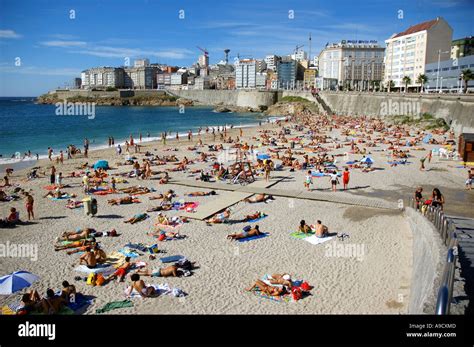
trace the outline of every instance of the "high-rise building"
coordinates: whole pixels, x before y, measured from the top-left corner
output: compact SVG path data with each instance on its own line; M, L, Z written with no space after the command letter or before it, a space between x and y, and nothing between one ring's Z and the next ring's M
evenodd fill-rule
M279 59L276 55L267 55L265 58L266 68L273 71L276 71L278 65Z
M470 55L468 56L440 61L438 71L438 62L434 62L426 65L426 69L424 73L429 80L423 86L426 91L438 92L447 91L454 92L463 90L464 83L461 78L463 71L469 69L472 71L474 70L474 55ZM474 80L472 80L467 83L469 90L474 90Z
M265 61L265 60L260 59L256 59L256 68L257 72L262 72L266 70L267 69L267 65Z
M452 41L451 52L451 59L461 58L467 56L474 55L474 36L464 38L455 40Z
M451 53L452 35L452 29L446 21L440 17L435 19L417 24L410 27L406 30L397 34L393 34L386 42L384 83L387 85L390 80L394 82L396 88L400 88L406 84L403 82L404 77L410 77L410 82L407 87L421 85L415 82L420 74L424 74L426 65L449 58Z
M280 88L288 89L295 88L296 84L296 79L298 70L296 61L287 56L282 58L278 65L277 69L278 77L278 83Z
M235 66L235 83L237 89L252 89L256 88L256 61L252 59L241 59Z
M383 69L384 49L375 40L367 41L359 40L355 41L347 40L342 40L341 42L328 45L321 51L318 57L318 74L319 80L323 83L317 87L325 89L328 86L349 89L368 90L374 88L374 84L380 83L383 79Z

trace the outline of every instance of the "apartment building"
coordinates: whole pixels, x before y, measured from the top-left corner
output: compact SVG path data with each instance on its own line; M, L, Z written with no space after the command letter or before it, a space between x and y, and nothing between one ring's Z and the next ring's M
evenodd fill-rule
M86 89L90 89L95 88L104 89L108 87L117 88L122 88L124 84L124 68L106 67L97 67L85 70L81 72L81 88Z
M237 89L252 89L256 88L256 61L252 59L243 59L238 62L235 66L235 83Z
M419 75L424 73L426 69L426 65L440 61L449 58L451 53L452 35L452 29L448 23L440 16L435 19L417 24L410 27L404 31L393 35L386 41L384 82L386 86L390 80L394 82L395 88L399 88L405 85L402 79L406 76L409 77L411 82L407 87L420 86L416 81Z
M279 59L280 58L275 55L267 55L264 60L266 64L266 68L273 71L276 71L278 65Z

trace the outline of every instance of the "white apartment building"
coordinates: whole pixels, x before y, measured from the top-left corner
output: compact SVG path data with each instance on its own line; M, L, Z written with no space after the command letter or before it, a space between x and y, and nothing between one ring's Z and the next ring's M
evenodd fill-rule
M386 86L391 79L394 83L396 89L404 86L403 77L408 76L411 81L407 86L420 86L416 81L420 74L424 74L426 65L449 58L451 52L452 34L452 29L446 21L442 17L437 17L436 19L417 24L400 33L392 35L386 42L384 83Z
M85 89L100 88L106 88L108 87L119 88L123 87L124 81L124 71L122 68L108 67L97 67L88 69L81 72L81 88Z
M278 63L279 58L275 55L267 55L265 58L266 68L271 70L276 71Z
M267 72L266 74L266 72L257 72L256 75L256 88L263 89L267 88L266 87Z
M150 67L128 67L124 68L124 77L124 87L132 89L153 89L155 86L155 82L156 68Z
M319 86L324 89L328 86L332 88L337 88L361 90L370 90L383 80L383 69L384 49L374 40L368 41L360 40L356 41L346 40L342 40L341 42L328 45L322 50L317 58L318 68Z
M235 84L237 89L252 89L256 88L256 61L252 59L243 59L238 62L235 66Z

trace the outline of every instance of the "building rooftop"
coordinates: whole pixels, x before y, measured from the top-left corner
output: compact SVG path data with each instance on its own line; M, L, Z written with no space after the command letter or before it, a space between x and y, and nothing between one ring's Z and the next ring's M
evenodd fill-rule
M402 32L395 35L394 38L395 38L412 34L418 32L430 29L432 27L436 24L437 24L441 17L437 17L436 19L428 21L411 26L406 30Z

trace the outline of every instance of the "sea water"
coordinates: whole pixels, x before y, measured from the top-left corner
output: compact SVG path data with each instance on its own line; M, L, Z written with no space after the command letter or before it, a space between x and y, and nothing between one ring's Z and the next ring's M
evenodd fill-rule
M164 131L170 132L170 137L175 138L176 131L180 133L180 138L185 138L189 129L195 134L200 126L204 135L206 126L226 126L242 127L254 125L267 120L261 113L215 113L211 107L187 107L183 110L178 107L140 106L96 106L94 119L85 115L56 115L56 105L35 104L35 98L17 97L19 98L0 98L0 164L5 164L23 161L25 152L31 151L34 161L37 153L42 159L47 153L47 148L52 147L56 156L61 149L65 152L68 145L73 144L82 150L84 139L89 139L91 149L108 147L108 137L113 136L116 144L125 142L131 134L137 142L140 132L145 142L158 139Z

